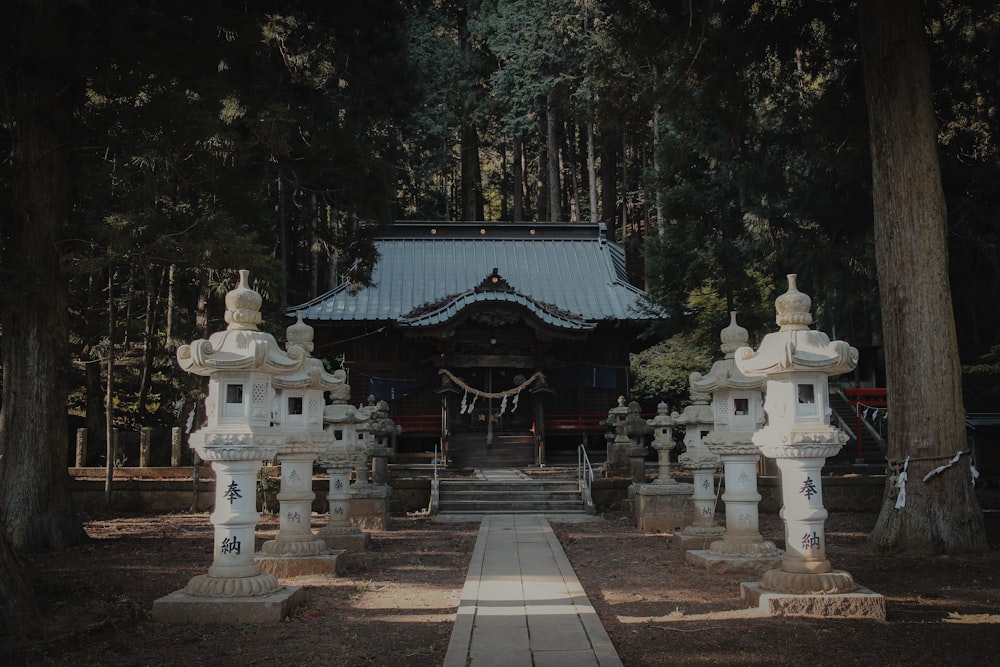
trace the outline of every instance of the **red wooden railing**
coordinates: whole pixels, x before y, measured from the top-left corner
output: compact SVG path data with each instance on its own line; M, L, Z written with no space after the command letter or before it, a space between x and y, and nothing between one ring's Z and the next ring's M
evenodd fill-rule
M411 433L440 433L441 427L441 416L438 412L437 414L390 414L390 417L394 420L397 425L401 426L403 434Z
M848 400L849 405L853 407L855 412L855 430L857 453L857 460L863 460L862 443L862 407L882 408L887 407L886 388L844 388L844 394Z

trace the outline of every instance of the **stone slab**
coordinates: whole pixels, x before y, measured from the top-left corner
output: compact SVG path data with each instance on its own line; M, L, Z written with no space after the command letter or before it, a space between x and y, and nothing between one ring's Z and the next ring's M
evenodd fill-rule
M326 544L329 549L349 552L357 552L366 550L370 541L370 537L369 533L359 532L358 533L336 534L332 535L326 534L319 534Z
M180 590L155 600L152 609L152 617L155 622L175 624L187 623L210 624L228 624L232 625L248 623L269 624L277 623L284 619L290 611L305 600L305 589L300 586L285 586L274 593L264 596L232 598L191 596Z
M689 535L682 532L673 533L672 541L673 545L678 548L684 550L707 550L713 542L721 540L723 536L723 532L715 536L693 535Z
M767 570L779 568L783 559L783 554L769 557L748 557L728 556L713 554L706 550L688 550L685 556L686 562L692 565L703 567L709 572L714 574L741 573L761 574Z
M297 576L320 575L336 576L340 573L338 556L346 552L342 550L338 550L323 554L300 556L260 555L255 556L255 562L261 571L269 573L280 579L284 579Z
M772 616L799 616L810 617L867 619L886 621L885 597L862 586L852 593L821 595L800 595L777 593L762 589L760 582L745 582L740 584L740 596L752 607L757 607Z

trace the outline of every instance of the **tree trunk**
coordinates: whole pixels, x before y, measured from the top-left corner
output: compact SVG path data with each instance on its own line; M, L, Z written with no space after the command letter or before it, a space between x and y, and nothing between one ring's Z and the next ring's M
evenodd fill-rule
M16 52L18 60L7 95L12 113L13 217L1 243L4 293L0 312L3 376L0 412L0 518L11 547L20 550L40 550L48 547L63 548L86 539L79 519L73 513L68 490L67 369L69 365L67 284L62 275L58 248L72 211L70 152L72 111L69 32L59 2L21 2L8 15L18 22ZM0 576L5 585L17 574L4 571Z
M143 355L139 389L137 397L137 408L141 423L145 423L149 415L148 408L148 397L151 390L155 360L158 349L157 340L162 293L166 287L168 271L160 268L158 278L153 267L148 267L144 272L146 287L146 311L143 335Z
M524 189L523 160L523 143L520 136L516 136L513 140L512 176L513 188L513 210L512 221L517 222L524 220Z
M4 531L0 531L0 605L0 637L5 637L8 649L12 638L15 642L19 637L28 640L35 639L40 635L42 628L41 617L28 576L21 560L17 553L11 546Z
M479 136L477 130L471 121L465 119L462 124L461 133L461 186L462 220L473 221L480 221L484 219L484 211L479 150Z
M890 426L887 455L891 468L898 471L909 458L905 487L905 506L895 510L893 479L888 482L882 508L870 541L880 552L949 553L987 549L981 512L972 487L968 455L924 481L925 474L948 463L966 447L960 367L948 275L946 208L941 183L927 53L920 0L869 0L859 4L871 142L876 253L884 337Z
M598 201L597 178L595 151L595 144L594 127L592 122L588 122L587 127L587 168L589 188L590 218L591 223L599 221L598 212Z
M557 92L554 87L548 94L546 107L547 131L547 170L548 192L548 204L549 220L554 222L561 219L561 212L560 208L561 198L560 157L558 127L558 120L559 116L556 108L557 98Z
M611 236L614 239L615 223L617 215L618 199L617 181L619 148L620 144L618 131L614 129L603 128L600 133L601 145L600 177L601 181L601 219L609 224Z

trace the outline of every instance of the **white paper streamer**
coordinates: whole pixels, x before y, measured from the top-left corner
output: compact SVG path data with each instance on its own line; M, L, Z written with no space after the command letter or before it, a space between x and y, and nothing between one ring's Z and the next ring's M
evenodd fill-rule
M907 480L907 470L909 461L909 457L908 455L904 462L903 468L899 474L896 483L898 493L895 505L895 509L902 509L906 503L906 491L905 484Z
M923 477L923 481L927 481L931 477L936 474L938 474L950 467L959 460L963 452L959 452L946 464L935 468L929 472Z
M502 398L499 410L499 415L503 415L506 411L507 404L508 400L508 398L505 394L503 398Z
M465 414L467 410L467 400L468 392L466 391L463 396L460 406L460 414Z
M515 412L518 406L519 398L519 393L515 394L513 399L511 413Z
M971 482L973 487L975 487L977 479L980 473L979 472L974 465L970 457Z

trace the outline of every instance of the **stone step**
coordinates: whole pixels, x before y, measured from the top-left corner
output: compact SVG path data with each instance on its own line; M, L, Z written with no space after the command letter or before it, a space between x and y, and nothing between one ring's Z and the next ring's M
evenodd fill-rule
M565 492L578 492L578 482L574 480L548 480L544 481L518 480L493 481L487 480L449 480L443 479L439 482L442 493L468 491L485 493L487 492L528 493L544 491Z
M576 480L526 480L441 480L439 484L438 512L451 514L468 513L578 513L584 511L584 503Z
M584 508L581 500L554 501L542 502L511 500L499 500L491 501L479 499L461 500L440 499L439 511L443 513L486 513L509 512L539 513L560 512L582 512Z

